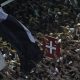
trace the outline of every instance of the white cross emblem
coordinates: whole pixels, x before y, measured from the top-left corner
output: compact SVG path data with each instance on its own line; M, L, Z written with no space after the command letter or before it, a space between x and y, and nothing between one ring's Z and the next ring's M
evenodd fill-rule
M48 45L45 46L50 49L50 54L52 54L52 50L57 50L55 49L57 48L52 46L52 41L50 41L50 46Z

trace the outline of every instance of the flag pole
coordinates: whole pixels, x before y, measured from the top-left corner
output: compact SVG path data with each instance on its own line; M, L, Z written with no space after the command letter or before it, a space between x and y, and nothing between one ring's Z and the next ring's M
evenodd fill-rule
M8 0L6 1L2 3L1 2L1 7L3 7L10 3L14 1L15 0Z

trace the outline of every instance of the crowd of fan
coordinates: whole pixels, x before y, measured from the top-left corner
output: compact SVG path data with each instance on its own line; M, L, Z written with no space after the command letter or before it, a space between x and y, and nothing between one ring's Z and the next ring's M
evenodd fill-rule
M54 33L56 32L60 32L62 31L62 27L60 26L62 26L66 27L64 26L74 27L74 25L79 21L77 20L76 19L78 13L74 10L72 6L64 4L64 0L60 3L57 3L56 0L37 0L39 1L33 0L17 0L11 4L13 4L14 5L10 5L3 8L10 14L14 16L28 27L34 34L38 32L46 33L50 33L50 32ZM80 80L80 43L71 43L67 44L65 48L62 50L61 57L59 58L55 57L57 58L53 59L43 58L43 60L38 64L36 66L30 74L28 78L30 80Z
M51 59L46 57L45 55L43 59L37 66L36 64L36 68L34 68L32 72L30 74L28 78L30 80L79 80L80 78L80 68L79 70L80 66L79 68L80 62L80 44L79 40L77 43L77 41L73 41L72 37L70 41L68 38L68 42L66 39L65 42L63 38L62 40L61 47L61 56L59 57L55 56L55 58ZM63 37L67 36L65 35L66 36L61 36Z
M4 7L4 8L7 12L8 13L14 16L23 23L27 26L28 26L29 29L35 33L38 32L47 33L52 32L56 32L61 31L61 26L63 26L70 25L68 26L73 27L73 25L74 25L76 21L75 19L77 15L77 13L73 8L72 6L65 3L63 2L66 0L53 0L55 1L51 0L48 1L44 0L37 0L39 1L33 0L25 0L19 1L21 0L17 0L12 3Z

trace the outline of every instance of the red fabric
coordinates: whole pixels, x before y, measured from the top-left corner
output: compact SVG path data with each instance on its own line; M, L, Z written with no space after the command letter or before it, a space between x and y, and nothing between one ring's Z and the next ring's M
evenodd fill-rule
M43 46L44 52L47 54L45 54L47 57L54 58L54 54L55 55L58 57L60 57L60 45L61 44L57 43L57 39L55 39L55 38L50 36L46 36L46 39L43 39ZM50 52L50 48L47 48L46 45L50 46L50 41L52 41L52 47L54 47L56 48L56 50L52 50L52 55ZM54 46L54 45L55 45L56 46Z

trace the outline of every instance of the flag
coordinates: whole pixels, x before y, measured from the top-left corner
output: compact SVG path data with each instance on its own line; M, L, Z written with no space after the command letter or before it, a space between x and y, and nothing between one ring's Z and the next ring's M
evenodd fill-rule
M54 58L54 56L55 54L58 58L60 55L60 43L56 42L59 41L53 37L49 36L45 36L46 40L43 39L43 47L45 55L46 56L50 58Z
M42 59L41 52L33 36L29 30L21 23L12 16L8 15L7 19L1 22L3 23L0 23L0 33L2 37L5 37L3 38L12 44L12 46L13 46L17 49L20 60L21 66L21 71L25 73L26 74L31 71L31 69L36 65L33 63L37 63L36 64Z

